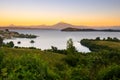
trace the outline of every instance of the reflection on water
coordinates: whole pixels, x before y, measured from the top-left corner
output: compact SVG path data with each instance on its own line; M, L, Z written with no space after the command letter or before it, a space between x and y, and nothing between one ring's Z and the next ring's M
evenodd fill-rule
M95 39L97 37L105 38L110 37L115 37L120 38L120 32L63 32L56 30L13 30L19 32L19 33L30 34L34 34L38 36L40 36L35 39L30 39L22 38L18 38L6 40L3 41L6 42L13 41L15 45L15 46L24 47L34 47L41 48L42 50L46 49L50 49L52 45L53 46L58 47L58 49L65 49L66 47L66 43L69 38L72 38L74 43L74 45L80 53L81 52L90 52L90 50L86 47L83 46L78 42L82 39L86 38L91 39ZM35 42L34 44L30 43L31 40L34 40ZM21 44L16 43L19 41L21 41Z

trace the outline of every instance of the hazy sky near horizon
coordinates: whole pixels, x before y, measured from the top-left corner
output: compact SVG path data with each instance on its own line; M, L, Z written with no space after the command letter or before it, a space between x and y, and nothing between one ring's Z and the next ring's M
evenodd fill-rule
M61 21L63 22L70 23L75 25L79 25L96 26L116 26L120 25L120 0L0 0L0 25L2 26L6 26L11 24L18 25L43 25L41 24L51 25Z

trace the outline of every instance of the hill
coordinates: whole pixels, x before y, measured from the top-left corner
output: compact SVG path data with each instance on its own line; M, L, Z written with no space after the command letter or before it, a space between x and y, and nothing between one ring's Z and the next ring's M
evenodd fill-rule
M73 27L75 26L67 23L61 22L58 23L53 25L50 27L57 29L62 29L68 27Z

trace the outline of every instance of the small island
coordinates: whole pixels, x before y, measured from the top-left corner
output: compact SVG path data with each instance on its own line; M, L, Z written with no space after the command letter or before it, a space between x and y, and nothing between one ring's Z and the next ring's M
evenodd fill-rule
M19 38L36 38L37 36L36 35L28 34L21 34L17 32L13 31L10 31L7 29L3 30L0 30L0 37L2 37L4 39Z
M120 30L108 29L82 29L70 27L66 27L68 28L61 29L61 31L67 31L65 32L76 31L93 31L106 32L120 32Z

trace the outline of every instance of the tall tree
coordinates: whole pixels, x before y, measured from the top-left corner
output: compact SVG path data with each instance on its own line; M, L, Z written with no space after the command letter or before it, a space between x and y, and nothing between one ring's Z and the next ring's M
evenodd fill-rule
M71 38L67 41L67 51L68 53L72 53L77 52L77 51L74 45L73 46L73 42Z

